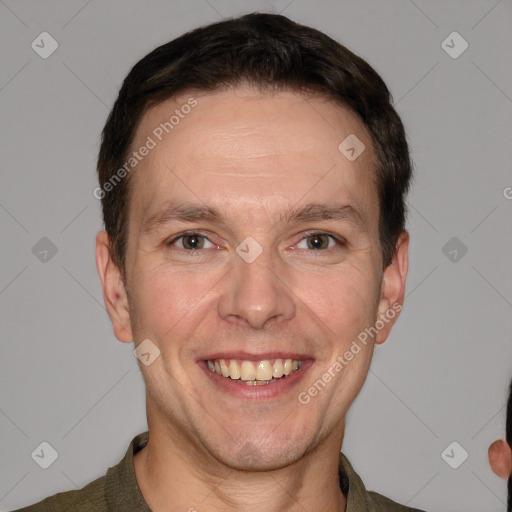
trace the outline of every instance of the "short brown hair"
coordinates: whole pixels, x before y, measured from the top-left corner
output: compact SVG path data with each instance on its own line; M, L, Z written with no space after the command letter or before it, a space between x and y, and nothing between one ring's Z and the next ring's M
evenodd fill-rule
M197 28L155 49L136 64L125 79L103 130L97 166L101 196L104 225L110 240L112 259L125 276L129 198L129 176L105 188L126 161L138 126L145 112L160 103L187 91L208 91L245 84L251 85L260 90L287 90L318 93L348 107L360 116L370 132L377 157L376 181L379 200L379 235L384 269L391 263L399 235L404 230L407 211L405 200L412 176L412 165L403 125L391 102L391 95L383 80L366 61L320 31L294 22L282 15L254 13Z

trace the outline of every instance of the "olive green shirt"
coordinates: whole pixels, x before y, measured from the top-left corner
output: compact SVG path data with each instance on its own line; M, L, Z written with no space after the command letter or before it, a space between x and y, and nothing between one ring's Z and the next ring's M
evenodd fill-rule
M109 468L105 476L98 478L81 489L59 493L33 505L20 509L14 512L152 512L142 494L137 482L133 462L133 456L148 443L149 436L148 432L144 432L133 439L123 459L115 466ZM346 512L422 512L422 511L401 505L379 494L366 490L362 481L356 473L343 453L340 453L340 464L339 477L340 487L347 500Z

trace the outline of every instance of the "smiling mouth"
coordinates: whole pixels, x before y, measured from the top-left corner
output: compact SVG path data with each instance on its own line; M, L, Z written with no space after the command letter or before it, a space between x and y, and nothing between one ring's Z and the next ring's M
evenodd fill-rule
M264 385L271 384L287 377L301 368L303 361L297 360L275 358L277 359L255 361L231 359L217 359L205 361L210 371L240 384L253 385Z

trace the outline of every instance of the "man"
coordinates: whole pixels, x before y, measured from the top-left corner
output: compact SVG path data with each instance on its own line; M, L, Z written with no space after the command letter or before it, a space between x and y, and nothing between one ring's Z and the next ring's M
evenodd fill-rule
M367 63L322 33L277 15L253 14L199 28L158 48L136 64L126 79L104 129L98 164L100 186L93 193L102 200L105 229L97 235L96 259L106 305L117 339L134 344L146 387L148 432L135 437L121 463L81 490L64 493L23 510L28 511L319 511L399 511L412 510L366 488L341 450L347 411L365 382L375 344L385 342L403 304L408 262L405 199L411 177L411 163L403 126L391 103L387 86Z
M500 477L507 480L508 497L507 506L507 512L512 512L512 380L509 387L506 416L506 438L494 441L489 447L488 453L489 463L495 474Z

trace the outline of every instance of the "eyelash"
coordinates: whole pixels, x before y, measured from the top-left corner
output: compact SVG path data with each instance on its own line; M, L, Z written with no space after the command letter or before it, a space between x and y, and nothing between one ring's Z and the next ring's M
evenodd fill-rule
M312 231L307 233L296 243L299 243L308 238L317 235L325 235L329 237L335 241L339 246L344 246L348 243L344 239L328 232L320 231ZM206 235L199 231L187 231L176 236L164 244L169 247L177 241L187 236L198 235L206 239L212 243ZM310 249L311 251L318 252L323 252L330 251L334 249L333 247L326 249ZM202 249L187 249L177 248L180 250L192 253L193 252L199 251Z

